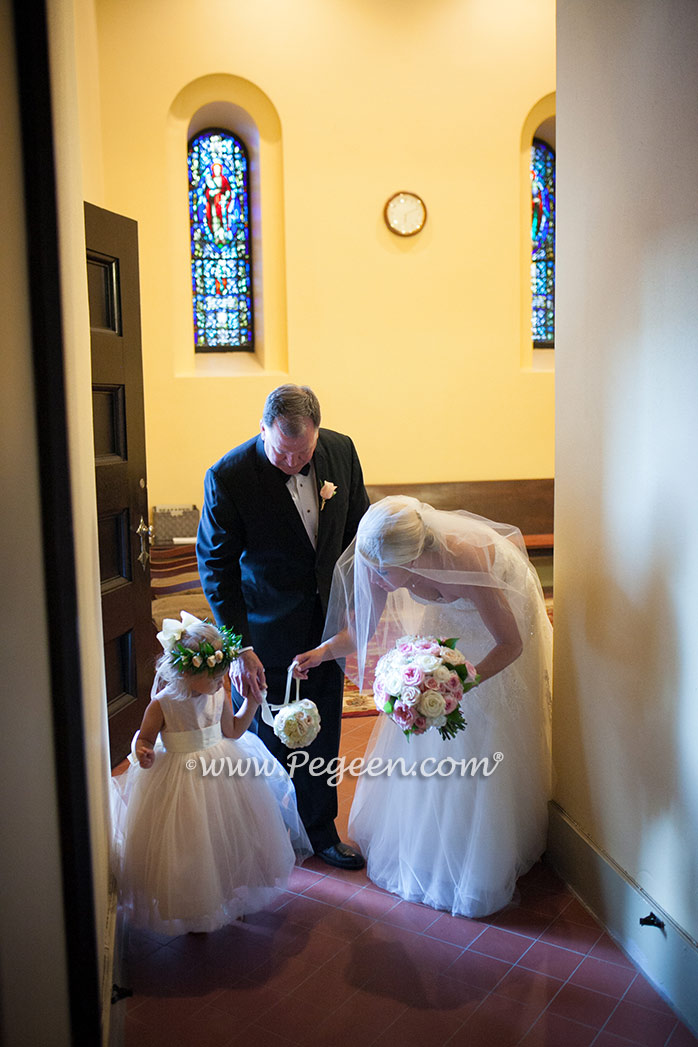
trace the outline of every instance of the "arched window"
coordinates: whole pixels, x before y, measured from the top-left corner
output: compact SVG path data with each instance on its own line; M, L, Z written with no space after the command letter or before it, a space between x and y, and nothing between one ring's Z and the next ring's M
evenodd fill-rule
M531 268L532 314L532 331L533 345L538 348L554 348L555 302L555 153L551 146L539 138L533 138L530 167L532 202L531 237L532 245Z
M250 219L250 208L248 190L248 157L244 142L234 135L221 129L206 129L191 139L188 151L192 286L195 351L201 352L254 351Z

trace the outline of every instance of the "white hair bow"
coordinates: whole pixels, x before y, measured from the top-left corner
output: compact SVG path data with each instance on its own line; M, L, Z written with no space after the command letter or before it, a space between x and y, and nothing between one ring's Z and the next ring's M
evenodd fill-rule
M168 652L172 650L174 646L180 639L183 633L189 628L198 624L203 624L201 620L186 611L180 611L181 621L174 619L164 619L162 625L162 630L157 634L157 638L164 650Z

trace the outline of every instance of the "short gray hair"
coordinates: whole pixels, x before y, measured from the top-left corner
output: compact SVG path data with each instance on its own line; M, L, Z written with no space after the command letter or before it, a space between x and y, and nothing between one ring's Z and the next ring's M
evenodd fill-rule
M310 418L316 430L320 427L321 411L319 402L315 394L309 387L292 384L285 384L274 389L268 396L264 405L262 420L265 426L269 428L276 422L283 433L289 437L297 437L303 432L305 419Z

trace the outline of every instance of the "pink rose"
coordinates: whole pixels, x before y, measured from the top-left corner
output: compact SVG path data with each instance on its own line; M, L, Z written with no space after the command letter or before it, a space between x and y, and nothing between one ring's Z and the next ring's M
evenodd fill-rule
M415 714L413 708L398 701L394 704L392 716L395 723L403 729L409 729L415 721Z
M387 697L387 690L384 683L382 679L377 677L374 681L373 689L374 691L374 695L380 697L384 699Z
M474 682L477 675L477 671L475 666L467 660L464 662L468 675L468 682Z
M401 654L409 656L413 653L413 646L411 642L397 643L397 649Z
M408 686L418 686L423 682L424 676L423 670L417 666L407 666L403 671L403 681Z
M425 716L419 715L414 718L413 727L415 734L422 734L426 732L427 728L427 722Z
M459 706L459 701L452 692L444 696L445 705L444 712L445 715L448 715L455 710Z
M425 686L427 689L440 690L440 686L438 682L433 675L429 674L426 678L425 682Z
M414 648L421 653L426 653L439 656L440 652L440 648L439 644L433 641L422 640L414 643Z
M319 493L322 503L319 509L323 510L327 501L334 497L338 489L336 485L330 481L326 480L325 479Z
M446 682L449 689L454 692L462 692L462 685L459 677L457 673L453 672L450 676Z
M377 707L382 710L390 697L389 693L382 679L375 679L373 687L374 701Z

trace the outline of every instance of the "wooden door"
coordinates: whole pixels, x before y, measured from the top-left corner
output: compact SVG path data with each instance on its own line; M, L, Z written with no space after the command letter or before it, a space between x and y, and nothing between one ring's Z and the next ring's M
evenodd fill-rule
M153 673L154 633L151 616L148 515L140 319L137 222L85 203L85 217L91 336L93 420L105 665L111 762L113 767L127 755L133 733L137 730L148 702Z

